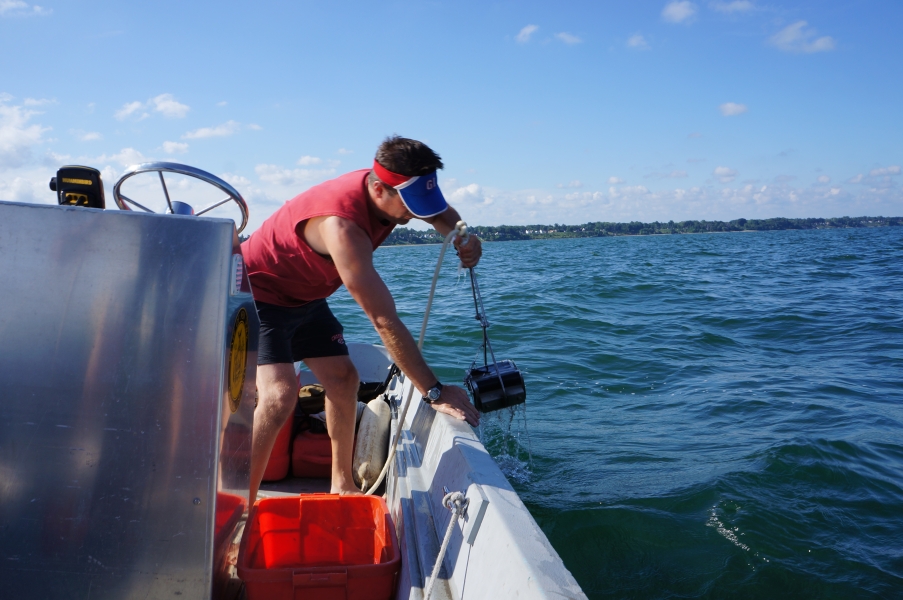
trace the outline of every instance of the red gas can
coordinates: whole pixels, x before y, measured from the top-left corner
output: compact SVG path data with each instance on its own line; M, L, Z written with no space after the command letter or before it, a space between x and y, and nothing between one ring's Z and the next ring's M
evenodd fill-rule
M309 431L303 431L295 437L292 449L292 472L295 477L331 478L332 452L330 439L328 433L313 433Z
M263 481L276 481L284 479L288 475L291 464L291 438L293 427L293 418L290 417L280 431L276 439L265 471L263 477Z

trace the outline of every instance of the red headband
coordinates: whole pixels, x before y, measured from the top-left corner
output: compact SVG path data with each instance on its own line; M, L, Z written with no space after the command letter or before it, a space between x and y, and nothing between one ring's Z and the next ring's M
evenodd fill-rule
M410 180L413 176L406 176L398 174L388 170L375 160L374 159L373 170L378 178L383 182L393 188Z

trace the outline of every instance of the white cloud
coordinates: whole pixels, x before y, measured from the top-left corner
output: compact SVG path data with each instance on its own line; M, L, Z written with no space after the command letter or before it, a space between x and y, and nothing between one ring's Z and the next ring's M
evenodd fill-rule
M251 123L246 126L247 129L257 131L262 130L261 126L257 124Z
M668 173L660 173L656 172L645 176L645 178L650 179L658 179L662 180L667 179L673 179L686 178L688 175L686 171L680 170L674 170Z
M240 129L240 123L231 120L223 124L213 127L200 128L186 133L182 135L182 139L201 139L213 137L227 137L232 135Z
M335 174L335 169L331 168L325 169L286 169L276 165L264 164L259 164L255 167L255 171L261 181L274 185L283 187L290 186L298 186L315 182L326 178Z
M124 104L122 108L114 114L116 119L121 121L130 118L134 118L139 121L147 118L151 116L151 111L159 113L168 118L184 118L190 109L190 107L175 100L173 94L162 94L150 99L146 102L135 101Z
M829 183L832 179L828 176L826 175L822 175L817 178L817 182L820 183L825 184Z
M529 42L532 35L540 28L536 25L530 24L521 29L515 38L517 42L523 44Z
M111 160L120 163L123 167L127 167L138 164L149 162L147 158L142 153L131 147L123 149L118 153L108 158ZM106 161L97 161L101 163Z
M126 103L120 110L115 113L114 117L118 120L122 121L144 110L144 102L135 101L134 102ZM138 115L139 120L149 116L147 112L143 112Z
M251 181L245 177L237 174L225 173L221 175L222 179L234 186L238 186L247 187L251 186Z
M736 170L723 166L719 166L714 169L713 174L721 183L729 183L733 181L738 174Z
M188 105L183 104L176 101L172 94L161 94L150 100L148 104L152 104L155 111L160 113L169 118L184 118L190 109Z
M0 173L0 200L17 202L46 204L56 204L55 194L46 186L55 170L47 169L23 171L14 176L10 173Z
M25 98L23 101L23 106L33 107L36 106L45 106L58 103L55 99L43 99Z
M221 107L225 107L227 104L227 102L225 101L221 101L217 103L216 102L216 106Z
M735 13L748 12L754 10L755 8L754 4L748 0L734 0L727 2L723 1L713 2L710 3L710 7L717 12L728 13Z
M448 191L448 202L454 206L483 205L492 204L493 200L491 197L487 197L479 184L473 183L464 186L458 187L455 180L448 180L442 184Z
M318 157L305 155L298 159L297 164L301 166L306 166L319 165L324 161Z
M875 177L895 175L899 175L901 172L901 167L897 165L887 167L872 169L869 173L870 177Z
M806 29L807 21L799 21L788 26L769 39L770 44L785 52L804 53L811 53L834 50L835 42L831 36L815 37L815 31L811 29Z
M555 37L564 43L570 45L574 45L582 43L583 40L579 37L574 35L567 32L561 32L556 34L555 33Z
M33 147L45 141L43 135L52 129L36 124L28 124L32 117L40 113L18 106L5 104L13 98L7 94L0 97L0 166L10 168L21 167L31 160Z
M65 164L70 162L71 156L67 154L59 154L52 151L48 151L45 155L43 160L44 164L50 166L54 167Z
M337 152L338 154L343 155L348 155L353 154L353 151L345 148L340 148Z
M854 184L862 183L864 179L864 177L862 174L858 174L847 181Z
M46 9L38 5L32 5L20 0L0 0L0 17L15 17L38 16L48 16L53 13L52 9Z
M649 44L645 39L643 35L637 33L632 36L628 39L626 43L627 47L636 49L641 50L649 50L650 48Z
M747 105L730 102L720 104L719 109L723 116L734 116L742 114L748 111Z
M108 165L100 169L102 182L105 182L105 189L111 194L112 185L117 181L120 175L119 171ZM107 195L107 198L111 198L112 195Z
M695 15L697 8L695 4L687 0L673 1L667 4L662 11L661 15L664 20L669 22L676 23L690 22L691 18Z
M168 154L183 154L188 151L189 145L186 143L169 141L165 141L162 146L163 151Z
M612 200L616 201L618 200L629 199L635 202L638 200L642 201L642 197L647 195L651 192L644 186L638 185L636 186L625 186L618 188L610 187L608 191L608 197Z
M625 181L619 177L614 176L610 176L608 180L608 184L613 185L617 185L625 183Z
M98 132L86 132L82 130L70 130L70 133L76 137L81 141L85 142L90 141L95 141L103 139L102 134Z
M583 183L578 180L573 180L564 184L560 183L555 186L560 189L567 188L583 188Z
M118 153L111 155L103 154L99 156L87 156L77 157L81 164L96 165L105 165L101 170L103 181L115 181L118 177L119 171L110 166L110 163L117 163L123 167L129 167L138 164L150 162L150 159L134 148L129 147L121 149Z

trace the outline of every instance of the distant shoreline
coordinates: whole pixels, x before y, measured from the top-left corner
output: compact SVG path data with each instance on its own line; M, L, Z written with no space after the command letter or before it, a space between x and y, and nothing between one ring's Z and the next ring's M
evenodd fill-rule
M660 235L676 235L790 230L839 229L903 226L903 217L855 217L790 219L784 218L762 219L739 219L727 222L719 221L695 221L642 223L638 222L623 223L593 222L580 225L539 225L511 226L505 225L493 227L475 226L468 229L485 241L512 241L579 238ZM436 231L420 231L402 227L394 229L382 246L411 246L442 243L443 239Z
M648 237L678 235L700 235L717 234L740 233L757 233L765 230L741 230L737 231L723 231L701 232L678 234L666 234L662 233L648 234L625 234L606 236L592 236L593 237ZM394 243L390 244L385 242L378 248L391 247L412 247L432 245L441 245L443 241L429 241L421 243ZM489 242L514 241L533 241L548 240L571 239L586 238L591 236L558 236L560 237L555 237L533 238L521 240L486 240ZM836 230L841 228L832 228Z

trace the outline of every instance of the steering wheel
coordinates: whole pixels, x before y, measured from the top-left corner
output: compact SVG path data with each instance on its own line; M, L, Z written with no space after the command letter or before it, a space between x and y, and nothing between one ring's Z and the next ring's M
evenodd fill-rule
M159 177L169 209L169 213L184 214L188 205L170 199L163 173L168 172L193 177L212 185L226 193L227 197L193 213L197 216L203 215L209 211L230 201L236 202L242 215L242 221L236 232L241 233L248 223L248 210L246 202L234 187L220 178L205 171L183 164L167 162L152 162L131 166L116 183L113 189L113 197L118 207L122 210L132 210L126 203L131 204L149 213L155 212L122 194L120 188L125 181L135 175L147 172L156 172Z

